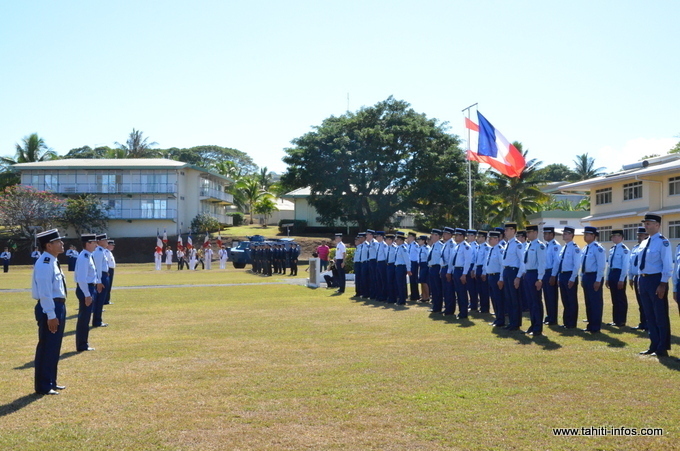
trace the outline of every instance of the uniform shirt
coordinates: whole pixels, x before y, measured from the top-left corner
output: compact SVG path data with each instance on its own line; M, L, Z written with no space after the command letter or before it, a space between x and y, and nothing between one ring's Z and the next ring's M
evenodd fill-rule
M387 245L383 240L382 242L376 241L376 246L377 250L376 255L377 261L386 261L387 259Z
M212 260L213 253L214 253L212 249L211 248L207 248L204 253L204 257L209 260Z
M183 258L184 256L185 255L183 251L179 250L177 252L177 259L179 260Z
M476 262L478 250L479 250L479 245L480 244L475 241L471 241L473 242L468 242L468 243L472 250L472 257L470 261L470 270L474 269L474 266Z
M478 242L478 247L475 256L475 266L483 266L486 262L487 257L491 247L487 242L479 244Z
M68 249L65 254L68 257L78 258L79 253L77 250L73 249Z
M221 260L225 260L225 262L228 258L228 253L226 249L220 249L218 253L219 259Z
M0 255L0 259L10 260L11 256L11 252L2 252Z
M92 254L84 250L80 254L76 262L74 276L75 283L76 283L86 297L94 295L89 291L88 284L95 284L101 282L100 277L96 270Z
M154 252L154 259L159 261L162 260L162 252Z
M540 241L541 240L536 239L527 244L524 257L521 262L517 277L522 277L528 270L538 270L538 280L542 280L546 269L546 253L547 249L545 244Z
M353 256L353 262L356 263L362 261L360 260L361 256L361 244L363 243L361 243L356 246Z
M108 264L106 258L104 247L98 246L93 253L94 264L97 271L98 277L104 272L108 272Z
M555 260L552 273L553 276L558 277L561 272L570 272L572 273L568 281L574 282L577 277L580 270L581 261L580 254L580 250L574 241L570 241L560 250L559 258Z
M428 256L428 266L433 266L441 264L441 257L444 245L442 241L436 241L431 247L430 252Z
M41 253L38 251L33 251L31 254L31 258L38 259L40 257Z
M173 251L169 249L165 252L166 258L166 263L168 263L172 261ZM178 258L179 260L179 255L180 251L178 251Z
M368 244L365 240L364 242L360 244L358 248L360 252L360 262L366 262L369 260L368 255Z
M426 263L430 250L430 246L426 244L419 246L419 250L418 261L421 263Z
M629 266L628 275L631 279L639 274L639 262L640 256L639 252L640 248L640 244L638 242L632 249L629 254ZM676 251L677 253L677 248Z
M599 242L595 241L583 247L581 254L581 263L580 268L583 273L587 273L596 272L596 280L599 281L603 279L606 263L606 258L604 249Z
M441 258L439 264L442 266L446 266L450 263L455 245L456 245L452 237L443 244L443 248L441 254Z
M453 273L454 269L457 267L463 268L465 274L469 268L472 261L473 254L473 250L469 243L463 241L460 243L455 245L454 249L451 255L450 261L447 263L449 267L446 273Z
M396 253L397 249L396 244L393 243L392 245L388 245L388 256L387 260L388 264L394 264L396 260Z
M32 286L32 297L40 302L43 312L47 315L48 319L52 319L56 318L54 302L54 298L66 298L66 289L64 276L59 266L57 258L48 252L44 252L35 264L33 273Z
M396 246L396 250L395 265L410 265L410 262L408 246L404 243Z
M377 258L377 243L375 240L366 243L368 243L367 247L368 249L368 256L369 260L373 260Z
M661 282L666 284L673 274L673 256L670 247L670 243L661 233L657 233L644 240L640 245L640 253L639 268L640 274L654 274L661 273Z
M504 250L504 246L500 242L493 247L489 246L489 251L485 262L483 268L482 274L497 274L502 272L503 267L502 263Z
M621 243L612 246L609 251L608 264L608 276L612 269L621 269L619 280L621 283L627 278L630 262L629 251L626 245L621 242Z
M508 267L519 268L524 256L524 245L516 238L514 238L508 242L504 250L503 257L503 268Z
M674 261L674 266L672 279L673 281L673 292L678 292L678 288L680 276L680 243L676 247ZM632 267L632 262L631 265Z
M106 249L105 251L107 262L109 268L115 268L116 266L115 258L110 250Z
M411 262L419 262L420 247L416 241L412 242L407 244L409 252L409 258Z
M555 275L551 273L557 260L559 260L562 246L554 239L546 243L546 275Z
M346 251L346 247L342 241L340 241L336 246L336 250L335 259L337 260L341 260L345 258Z

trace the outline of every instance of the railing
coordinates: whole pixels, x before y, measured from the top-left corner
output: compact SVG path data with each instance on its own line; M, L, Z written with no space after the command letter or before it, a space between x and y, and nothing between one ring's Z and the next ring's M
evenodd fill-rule
M169 219L173 220L177 219L177 210L173 209L136 209L119 208L115 209L112 209L105 211L109 219Z
M157 193L168 194L173 194L177 193L177 187L176 183L75 183L71 184L63 183L58 184L40 184L32 186L38 190L64 194L134 194L138 193L151 194Z
M208 211L204 210L200 213L208 215L218 220L219 223L223 225L233 225L233 217L221 214L215 213Z
M200 190L200 197L204 197L216 199L229 203L233 203L233 195L224 192L216 189L202 187Z

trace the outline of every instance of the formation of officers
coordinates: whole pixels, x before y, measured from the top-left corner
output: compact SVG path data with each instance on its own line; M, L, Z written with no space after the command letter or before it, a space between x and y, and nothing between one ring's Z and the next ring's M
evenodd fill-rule
M298 275L298 262L300 254L300 247L296 244L291 244L287 249L285 244L267 243L255 243L250 244L250 253L252 264L252 272L270 277L274 274L286 275L286 269L290 268L289 275L294 276Z
M538 337L542 336L544 325L558 326L558 306L560 298L563 307L561 328L576 329L579 315L578 286L582 286L587 326L584 331L594 334L600 333L603 320L603 289L610 289L612 304L612 320L608 326L626 327L628 315L627 283L633 288L639 312L639 324L630 328L649 332L650 346L640 353L666 358L670 349L669 289L668 282L673 277L676 302L680 275L680 244L676 251L675 265L669 241L660 233L661 216L647 214L637 232L638 245L629 250L623 242L624 230L612 230L612 245L608 253L598 241L599 233L596 227L584 227L585 247L579 248L573 240L575 230L569 226L563 229L564 246L556 241L554 227L543 227L543 240L539 240L539 227L533 224L518 232L516 223L508 223L489 232L457 228L432 229L430 236L399 232L388 234L370 229L355 238L354 266L356 295L362 298L401 305L406 304L408 279L411 301L431 302L433 314L456 315L458 319L467 319L469 311L495 314L495 320L489 325ZM530 324L526 330L521 329L523 312L529 312Z
M41 394L55 395L67 387L58 383L57 376L58 364L64 331L66 316L65 304L67 295L66 280L57 257L64 252L64 243L57 229L39 233L37 239L43 251L35 263L32 282L32 296L36 300L35 315L39 330L39 336L35 360L35 392ZM110 296L116 265L113 253L115 242L108 239L106 234L83 234L81 238L83 249L79 254L72 245L69 254L69 270L74 272L74 276L79 307L75 343L78 352L95 350L89 343L90 320L92 327L105 327L109 325L102 321L103 305L111 304Z

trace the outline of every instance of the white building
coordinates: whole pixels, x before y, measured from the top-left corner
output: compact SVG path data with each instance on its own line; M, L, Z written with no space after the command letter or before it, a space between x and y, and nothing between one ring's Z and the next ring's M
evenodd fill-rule
M232 225L232 218L227 216L227 207L233 203L233 196L225 192L225 186L231 181L227 177L183 162L164 159L63 159L32 163L24 163L13 165L21 173L21 184L68 197L84 194L97 195L109 209L109 235L115 237L147 237L156 236L157 231L167 230L168 236L188 232L193 218L203 212L215 217L222 225Z

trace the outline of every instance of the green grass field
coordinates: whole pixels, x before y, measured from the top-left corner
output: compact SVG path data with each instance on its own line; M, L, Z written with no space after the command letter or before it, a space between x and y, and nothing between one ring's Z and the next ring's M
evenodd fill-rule
M178 287L115 290L103 318L111 327L91 330L90 343L97 351L75 354L74 332L77 303L69 274L68 318L59 373L61 382L69 387L59 396L33 396L33 358L37 335L30 292L0 292L0 381L0 450L80 450L401 449L519 450L556 449L678 449L680 412L677 406L678 362L637 355L649 344L644 334L605 326L600 336L548 328L546 337L532 339L516 333L494 331L488 324L490 317L478 314L463 322L428 315L427 306L411 304L401 309L351 298L351 292L337 297L329 290L277 283L277 277L264 278L231 268L224 272L153 271L152 265L120 265L115 279L118 286L171 285ZM555 437L552 427L599 427L664 428L662 437ZM29 267L14 268L7 274L0 273L0 289L29 287ZM217 287L189 287L182 284L256 283L272 284ZM677 307L673 302L671 313L673 331L680 330ZM628 323L634 323L638 315L632 299ZM608 295L605 301L605 321L612 319ZM680 340L674 335L672 355L677 357Z

